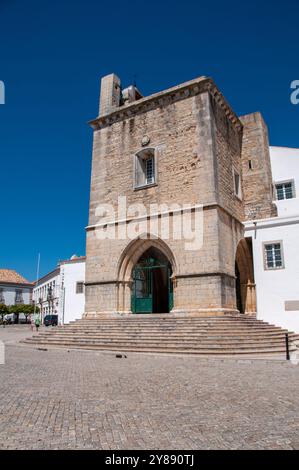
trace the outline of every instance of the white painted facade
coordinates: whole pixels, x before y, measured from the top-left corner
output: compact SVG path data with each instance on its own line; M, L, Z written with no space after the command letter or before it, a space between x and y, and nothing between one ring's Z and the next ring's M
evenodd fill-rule
M33 301L37 303L41 311L42 321L46 315L58 315L58 320L59 324L65 324L81 318L84 312L85 302L84 290L85 274L85 257L78 257L74 256L69 260L61 261L55 270L38 280L33 290Z
M69 261L65 261L60 264L60 280L62 288L61 316L61 321L63 324L81 318L84 312L85 304L84 281L85 283L85 259L77 258Z
M17 304L32 304L32 295L33 285L29 286L24 284L19 284L1 283L0 281L0 303L4 303L5 305L9 306Z
M30 282L14 270L5 268L0 268L0 304L4 304L8 306L18 305L23 304L32 304L32 294L34 283Z
M41 278L37 281L35 286L33 290L33 302L39 307L41 314L42 321L45 316L51 314L55 315L59 315L60 293L60 267L58 266L57 268Z
M270 154L274 189L278 183L292 182L293 198L277 200L276 189L274 196L278 211L278 217L268 219L252 221L245 224L246 230L246 237L252 237L254 267L257 301L257 318L299 333L299 149L294 149L279 147L270 147ZM272 242L277 242L281 244L282 266L277 268L267 269L267 264L265 260L265 246Z

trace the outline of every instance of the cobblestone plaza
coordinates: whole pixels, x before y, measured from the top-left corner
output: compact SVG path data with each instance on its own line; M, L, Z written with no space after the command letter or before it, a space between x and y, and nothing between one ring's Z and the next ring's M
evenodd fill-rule
M11 327L0 330L0 338L6 342L6 365L0 365L0 449L9 449L299 449L299 403L298 390L299 368L285 361L215 359L145 354L127 354L127 358L117 358L115 353L59 350L55 349L41 350L19 345L17 341L29 335L27 327Z

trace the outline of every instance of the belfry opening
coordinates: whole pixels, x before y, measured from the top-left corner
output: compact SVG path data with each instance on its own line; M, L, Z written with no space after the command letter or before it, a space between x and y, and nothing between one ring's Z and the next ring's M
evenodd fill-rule
M134 267L132 273L132 288L131 307L132 313L140 314L157 313L169 313L173 307L173 298L172 269L171 264L167 258L160 250L155 247L151 247L143 253Z

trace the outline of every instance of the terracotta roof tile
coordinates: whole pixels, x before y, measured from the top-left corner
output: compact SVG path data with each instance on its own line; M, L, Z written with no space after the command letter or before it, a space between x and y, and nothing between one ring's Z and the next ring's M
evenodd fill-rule
M20 284L32 284L14 270L10 269L1 269L0 267L0 282L6 282Z

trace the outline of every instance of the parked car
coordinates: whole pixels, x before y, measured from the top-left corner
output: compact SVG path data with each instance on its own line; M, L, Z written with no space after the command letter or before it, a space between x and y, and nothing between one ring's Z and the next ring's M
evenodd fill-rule
M9 313L4 316L4 320L6 323L7 324L16 324L16 323L20 324L24 324L28 322L26 315L22 313L17 314L13 313Z
M21 313L18 316L18 323L21 324L28 323L28 320L25 314Z
M47 326L57 326L58 324L58 315L46 315L44 318L44 325Z
M7 324L13 324L15 321L15 314L13 313L9 313L11 314L6 314L3 319L3 321Z

